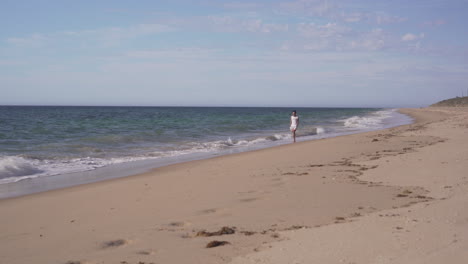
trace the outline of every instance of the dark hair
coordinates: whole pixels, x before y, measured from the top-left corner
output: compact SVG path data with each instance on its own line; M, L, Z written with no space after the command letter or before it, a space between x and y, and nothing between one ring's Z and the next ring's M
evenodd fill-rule
M296 112L298 111L294 110L291 112L298 113Z

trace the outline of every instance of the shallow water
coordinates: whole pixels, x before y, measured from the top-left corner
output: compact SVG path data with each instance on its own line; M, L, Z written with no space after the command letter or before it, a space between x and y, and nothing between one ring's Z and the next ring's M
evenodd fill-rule
M52 106L0 106L0 185L35 178L45 178L56 175L69 175L68 180L72 177L84 177L82 173L93 174L93 181L99 180L99 173L89 173L97 169L122 164L120 167L139 167L131 171L138 171L142 168L152 167L189 160L274 146L290 142L289 117L292 109L286 108L159 107L74 107ZM300 119L300 126L298 132L298 141L310 140L357 132L374 130L409 123L411 119L391 109L349 108L297 108Z

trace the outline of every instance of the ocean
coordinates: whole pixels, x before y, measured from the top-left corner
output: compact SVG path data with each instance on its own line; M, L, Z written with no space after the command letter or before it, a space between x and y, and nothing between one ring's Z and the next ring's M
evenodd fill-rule
M289 118L292 110L296 110L300 118L300 124L297 135L298 142L374 130L410 123L412 119L399 113L394 109L364 108L289 108L267 107L258 108L250 107L83 107L61 106L0 106L0 186L34 179L35 186L50 178L68 175L68 179L82 177L84 172L89 172L112 166L137 167L142 170L179 162L264 148L290 143L292 139L289 130ZM95 173L92 182L106 178Z

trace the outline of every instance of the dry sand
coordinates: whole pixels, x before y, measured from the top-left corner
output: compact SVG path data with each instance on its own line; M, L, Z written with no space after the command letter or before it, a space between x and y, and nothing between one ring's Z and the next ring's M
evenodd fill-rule
M0 200L0 263L64 263L129 263L327 263L442 263L463 263L468 257L468 174L468 109L427 108L401 110L418 119L415 124L386 130L293 144L267 149L168 166L140 175L15 198ZM210 244L218 247L206 248L207 243L217 241Z

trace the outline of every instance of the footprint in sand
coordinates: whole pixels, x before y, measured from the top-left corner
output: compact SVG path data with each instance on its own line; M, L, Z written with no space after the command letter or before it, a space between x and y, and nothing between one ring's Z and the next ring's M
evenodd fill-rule
M274 187L278 187L283 185L289 180L288 177L277 177L272 179L271 178L271 182L270 186Z
M139 250L141 251L137 251L136 254L141 255L153 255L157 253L157 251L155 250Z
M323 167L326 165L322 164L311 164L306 167Z
M215 240L210 242L204 247L208 248L212 248L221 246L228 245L231 243L227 241L219 241Z
M213 214L218 212L221 210L214 208L209 208L211 209L207 209L199 211L198 213L203 215L204 214Z
M139 261L138 264L157 264L153 262L146 263L148 262ZM132 264L126 261L121 261L120 264Z
M129 242L128 240L122 239L119 239L115 240L107 241L102 244L102 248L104 249L120 247L128 244Z
M191 225L191 223L190 222L178 221L173 221L175 222L170 222L168 225L168 226L173 227L186 227Z
M346 218L345 217L341 217L337 216L339 217L335 217L335 223L342 223L346 221Z
M216 214L217 216L224 217L228 217L233 216L227 208L211 208L213 209L208 209L202 210L197 212L198 215L203 215Z
M238 192L238 194L250 194L258 192L254 190L248 190L250 191Z
M241 202L252 202L260 199L261 198L254 197L252 198L245 198L238 200Z

